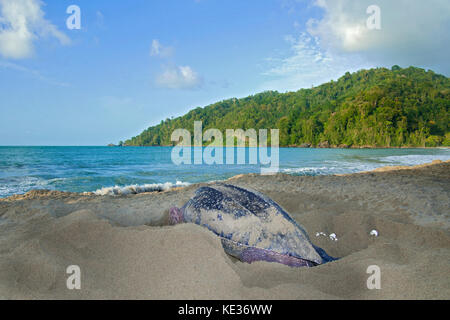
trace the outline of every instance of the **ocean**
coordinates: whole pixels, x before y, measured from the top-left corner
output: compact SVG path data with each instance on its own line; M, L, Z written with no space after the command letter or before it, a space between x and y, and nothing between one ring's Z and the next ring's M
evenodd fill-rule
M183 186L193 183L228 179L237 174L261 172L261 165L248 164L248 148L246 148L247 157L246 164L237 164L211 165L203 164L175 165L171 159L172 147L0 147L0 197L6 197L15 194L22 194L33 189L43 189L76 192L95 192L99 195L137 193L147 191L168 189L174 186ZM323 175L351 173L365 171L388 165L414 165L426 163L436 160L450 160L450 148L428 149L321 149L279 148L279 172L295 175Z

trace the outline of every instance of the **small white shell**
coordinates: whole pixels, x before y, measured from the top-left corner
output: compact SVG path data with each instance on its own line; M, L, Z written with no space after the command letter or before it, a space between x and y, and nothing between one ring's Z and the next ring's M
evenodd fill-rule
M370 233L371 236L373 236L377 237L378 235L378 231L376 230L372 230Z
M337 241L338 239L335 233L333 233L329 235L330 239L334 241Z

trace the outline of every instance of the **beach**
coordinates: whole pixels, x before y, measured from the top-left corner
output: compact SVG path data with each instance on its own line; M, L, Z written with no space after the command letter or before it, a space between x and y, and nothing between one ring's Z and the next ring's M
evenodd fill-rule
M227 179L227 183L259 191L276 201L299 223L306 229L312 242L340 260L311 268L294 268L270 262L243 263L227 255L222 248L220 239L208 230L194 224L168 225L168 211L170 207L183 205L203 183L174 188L167 191L116 196L36 190L0 200L0 299L450 299L450 161L435 161L429 164L412 167L387 167L368 172L339 175L307 176L246 174ZM81 271L81 289L69 290L65 284L69 275L65 272L69 265L78 265ZM368 267L375 265L380 268L381 289L367 289ZM370 234L374 229L378 235Z

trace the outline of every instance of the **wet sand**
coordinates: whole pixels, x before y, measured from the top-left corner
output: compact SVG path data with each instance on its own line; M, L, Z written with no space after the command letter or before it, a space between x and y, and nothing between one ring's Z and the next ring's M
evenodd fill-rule
M37 191L0 200L0 298L5 299L302 299L450 299L450 161L414 167L397 167L350 175L303 177L280 174L274 176L244 175L229 179L227 183L255 189L269 196L287 210L307 231L313 243L325 249L331 255L342 259L312 268L293 268L269 262L243 263L225 254L218 238L209 231L193 224L168 226L168 209L175 205L180 206L191 197L200 184L163 192L116 196ZM69 290L66 286L68 265L78 265L81 270L81 290ZM367 267L375 264L381 269L381 289L368 290L367 285ZM377 230L378 236L370 235L371 230ZM328 237L333 232L337 240Z

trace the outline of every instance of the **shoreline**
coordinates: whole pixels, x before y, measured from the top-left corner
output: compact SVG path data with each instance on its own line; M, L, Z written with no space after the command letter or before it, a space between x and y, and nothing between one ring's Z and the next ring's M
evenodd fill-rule
M423 146L403 146L399 147L391 146L393 147L383 146L378 147L376 146L350 146L346 147L334 146L323 147L315 146L306 147L299 145L291 145L289 146L279 146L279 148L290 148L313 149L450 149L450 146L425 147ZM121 146L117 145L112 146L106 145L101 146L104 147L145 147L143 148L152 147L175 147L175 145L153 145L143 146L125 145ZM226 146L221 147L224 148L231 148ZM209 145L204 145L201 147L206 147ZM244 148L252 148L247 146ZM236 148L237 146L231 147ZM193 145L189 147L194 147Z
M450 164L450 160L443 161L441 160L433 160L432 162L421 164L410 166L385 166L373 169L373 170L357 172L356 173L342 174L336 174L336 176L347 176L357 174L369 174L379 172L386 172L404 170L412 170L429 167L432 166L442 164Z
M41 196L50 196L67 195L90 196L100 196L98 197L111 196L115 197L124 196L129 196L151 194L168 192L194 186L205 185L219 182L225 182L248 176L251 177L259 176L261 174L253 173L247 173L245 174L239 174L223 180L214 180L195 183L189 183L184 186L176 186L168 188L164 190L156 190L132 193L110 194L98 194L94 191L80 192L73 192L56 190L42 189L33 189L21 194L14 194L4 198L0 198L0 202L5 201L12 201L38 197ZM315 177L338 176L349 176L374 173L379 172L385 172L403 170L412 170L442 164L450 164L450 160L443 161L441 160L434 160L431 162L417 165L407 166L385 166L373 169L373 170L341 174L333 174L309 176L298 176L299 177ZM297 176L281 172L279 172L274 175ZM124 186L121 188L130 187L134 187L134 185ZM112 187L102 187L107 189ZM137 187L141 187L138 184Z

